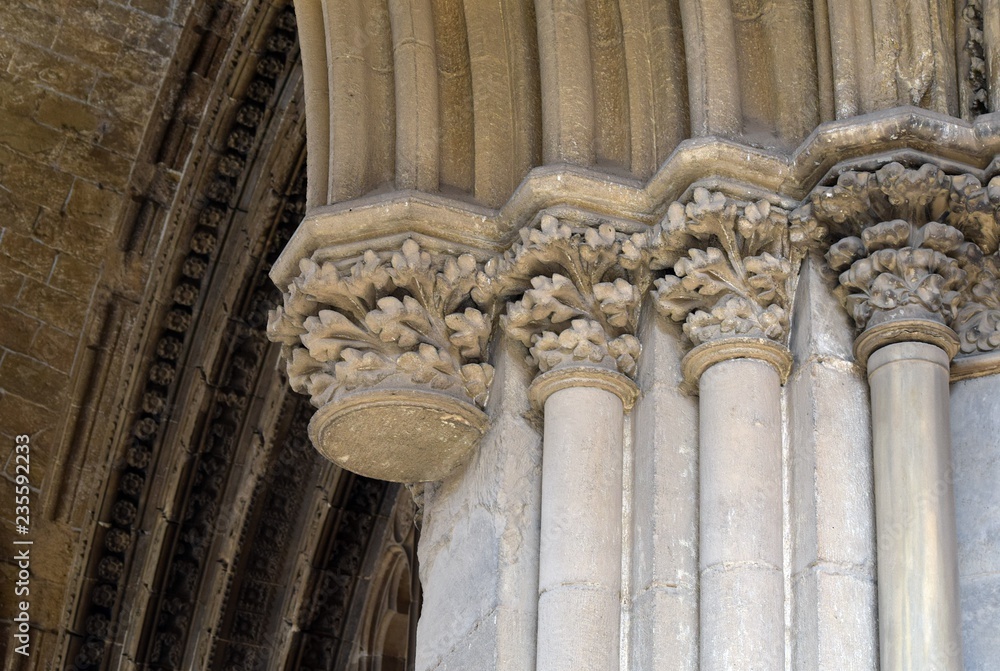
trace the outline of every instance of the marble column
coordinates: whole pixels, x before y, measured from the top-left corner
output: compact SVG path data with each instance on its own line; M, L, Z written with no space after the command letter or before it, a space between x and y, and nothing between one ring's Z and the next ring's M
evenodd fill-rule
M880 658L882 671L963 670L949 410L949 372L951 359L961 350L971 352L990 344L992 337L983 300L995 292L995 275L984 255L996 252L999 227L995 188L985 189L973 175L949 175L931 163L915 169L892 162L872 172L843 172L834 187L820 187L792 216L795 221L811 220L828 231L834 241L825 257L839 276L836 292L860 331L854 347L856 361L868 374L871 398L876 515Z
M783 561L782 387L792 364L786 341L794 276L811 236L807 226L793 231L788 225L787 213L765 201L747 202L697 188L690 203L671 205L652 242L654 259L674 271L656 282L655 305L662 315L684 323L684 336L695 346L682 360L687 389L699 393L699 488L700 668L707 670L779 671L784 668L784 626L785 612Z

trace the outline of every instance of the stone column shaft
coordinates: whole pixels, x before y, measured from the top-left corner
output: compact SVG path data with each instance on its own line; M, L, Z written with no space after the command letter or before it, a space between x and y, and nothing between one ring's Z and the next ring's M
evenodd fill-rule
M938 346L919 342L898 342L880 348L867 360L871 391L878 556L878 585L881 670L886 671L914 671L931 669L953 671L963 670L961 643L954 498L950 449L949 355Z
M712 365L700 377L700 478L701 668L705 671L777 671L784 668L784 598L782 568L781 379L773 365L756 359L728 359Z
M614 392L593 387L570 387L553 392L544 402L544 422L537 665L538 671L618 671L619 665L621 586L623 402Z

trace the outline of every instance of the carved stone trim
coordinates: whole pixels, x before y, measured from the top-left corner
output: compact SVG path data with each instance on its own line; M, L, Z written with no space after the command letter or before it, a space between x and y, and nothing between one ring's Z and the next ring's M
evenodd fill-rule
M471 294L481 266L470 254L455 256L424 251L417 242L408 239L396 253L380 253L370 250L345 271L328 258L332 252L322 249L300 262L301 273L286 290L284 305L272 312L268 327L269 338L283 344L282 351L293 390L310 395L314 407L321 407L356 392L371 389L420 389L447 394L483 408L493 376L493 367L485 362L493 318L490 306L485 313L472 306Z
M950 377L951 382L955 382L973 378L1000 374L1000 350L968 357L958 357L952 361Z
M797 268L809 245L815 242L818 230L814 222L804 221L790 227L787 212L764 201L752 203L738 202L724 195L698 188L689 203L672 202L663 221L649 233L654 268L671 268L674 273L656 281L654 295L656 309L665 317L684 322L684 334L696 347L715 340L735 338L765 339L780 343L788 341L789 316Z
M616 371L589 366L573 366L549 371L536 376L529 389L529 399L536 411L543 412L545 402L549 396L558 391L569 388L591 387L605 390L615 394L621 399L626 413L630 412L640 393L636 384L628 377Z
M697 393L699 380L704 372L714 364L724 361L743 358L759 360L772 365L778 373L782 384L788 379L793 361L792 355L786 346L766 338L734 337L706 342L691 350L682 360L682 369L685 385L690 392Z
M959 339L953 330L944 324L928 319L896 319L878 324L867 329L856 339L854 349L856 359L859 365L864 369L870 356L877 350L889 344L897 342L920 342L935 345L945 351L949 359L953 358L959 350Z

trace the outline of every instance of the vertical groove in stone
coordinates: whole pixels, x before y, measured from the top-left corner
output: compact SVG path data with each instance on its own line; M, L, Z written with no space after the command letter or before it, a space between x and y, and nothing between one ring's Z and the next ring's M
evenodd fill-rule
M589 18L591 57L593 63L594 117L595 130L594 151L597 164L627 169L631 169L631 154L629 97L625 49L622 28L622 20L617 0L589 0Z
M391 33L385 0L366 2L358 0L324 3L331 98L330 184L328 198L332 203L360 196L378 186L394 179L395 147L395 106Z
M816 62L817 70L818 108L819 122L825 122L835 119L835 100L831 40L830 14L827 0L814 0L813 11Z
M539 106L534 21L530 6L511 0L502 0L495 3L467 2L465 8L472 85L475 135L475 181L474 194L477 200L494 207L501 206L513 192L525 174L538 160L538 122Z
M955 18L953 4L936 0L828 0L831 57L834 81L836 117L843 118L902 105L913 105L950 115L958 114L959 90L954 49L955 39ZM821 48L826 40L821 37L818 41Z
M680 0L688 76L688 88L692 135L698 137L712 135L734 136L742 131L742 113L740 101L740 87L733 16L729 0Z
M295 5L298 34L302 55L307 134L308 171L307 188L307 208L326 204L328 191L330 144L330 100L327 58L322 0L299 0Z
M776 0L769 10L765 10L761 17L762 29L770 56L767 90L774 91L773 121L779 143L784 146L793 147L802 142L819 122L817 67L813 17L810 5L796 0Z
M683 34L680 18L680 10L677 0L662 3L651 0L619 0L619 7L621 14L628 84L629 110L629 127L631 139L631 171L636 177L647 178L653 174L679 142L688 137L689 111L684 103L687 99L687 88Z
M992 112L1000 111L1000 0L982 0L983 32L983 46L986 74L988 105L988 110Z
M395 100L401 111L395 119L396 137L395 159L396 189L416 189L433 192L438 190L439 140L439 108L433 12L430 0L389 0L389 15L392 33L394 86Z
M461 0L436 0L434 4L434 31L437 56L440 142L439 155L439 182L443 189L456 189L471 196L474 187L475 145L472 84L470 58L465 15Z
M586 0L537 0L536 5L543 104L543 158L545 163L567 163L588 166L595 162L595 109L593 71L591 55L589 18Z

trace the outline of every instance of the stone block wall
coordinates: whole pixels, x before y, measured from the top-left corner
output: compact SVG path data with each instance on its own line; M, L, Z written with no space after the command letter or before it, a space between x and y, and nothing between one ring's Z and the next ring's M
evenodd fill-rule
M52 500L67 441L80 411L80 396L91 391L90 368L96 351L104 346L101 331L110 294L123 292L121 278L132 260L124 250L121 226L137 193L146 187L149 161L141 158L148 130L158 127L155 109L193 3L186 0L135 0L118 3L105 0L14 0L0 4L0 212L0 406L0 500L14 500L14 437L22 433L31 437L31 538L34 542L31 593L33 624L50 633L58 627L65 588L79 530L53 520ZM17 574L7 559L13 507L2 507L3 583ZM52 652L47 633L34 635L33 646ZM0 624L0 660L10 640L5 624ZM0 620L10 617L10 600L4 597ZM42 669L45 659L35 656L29 663Z

